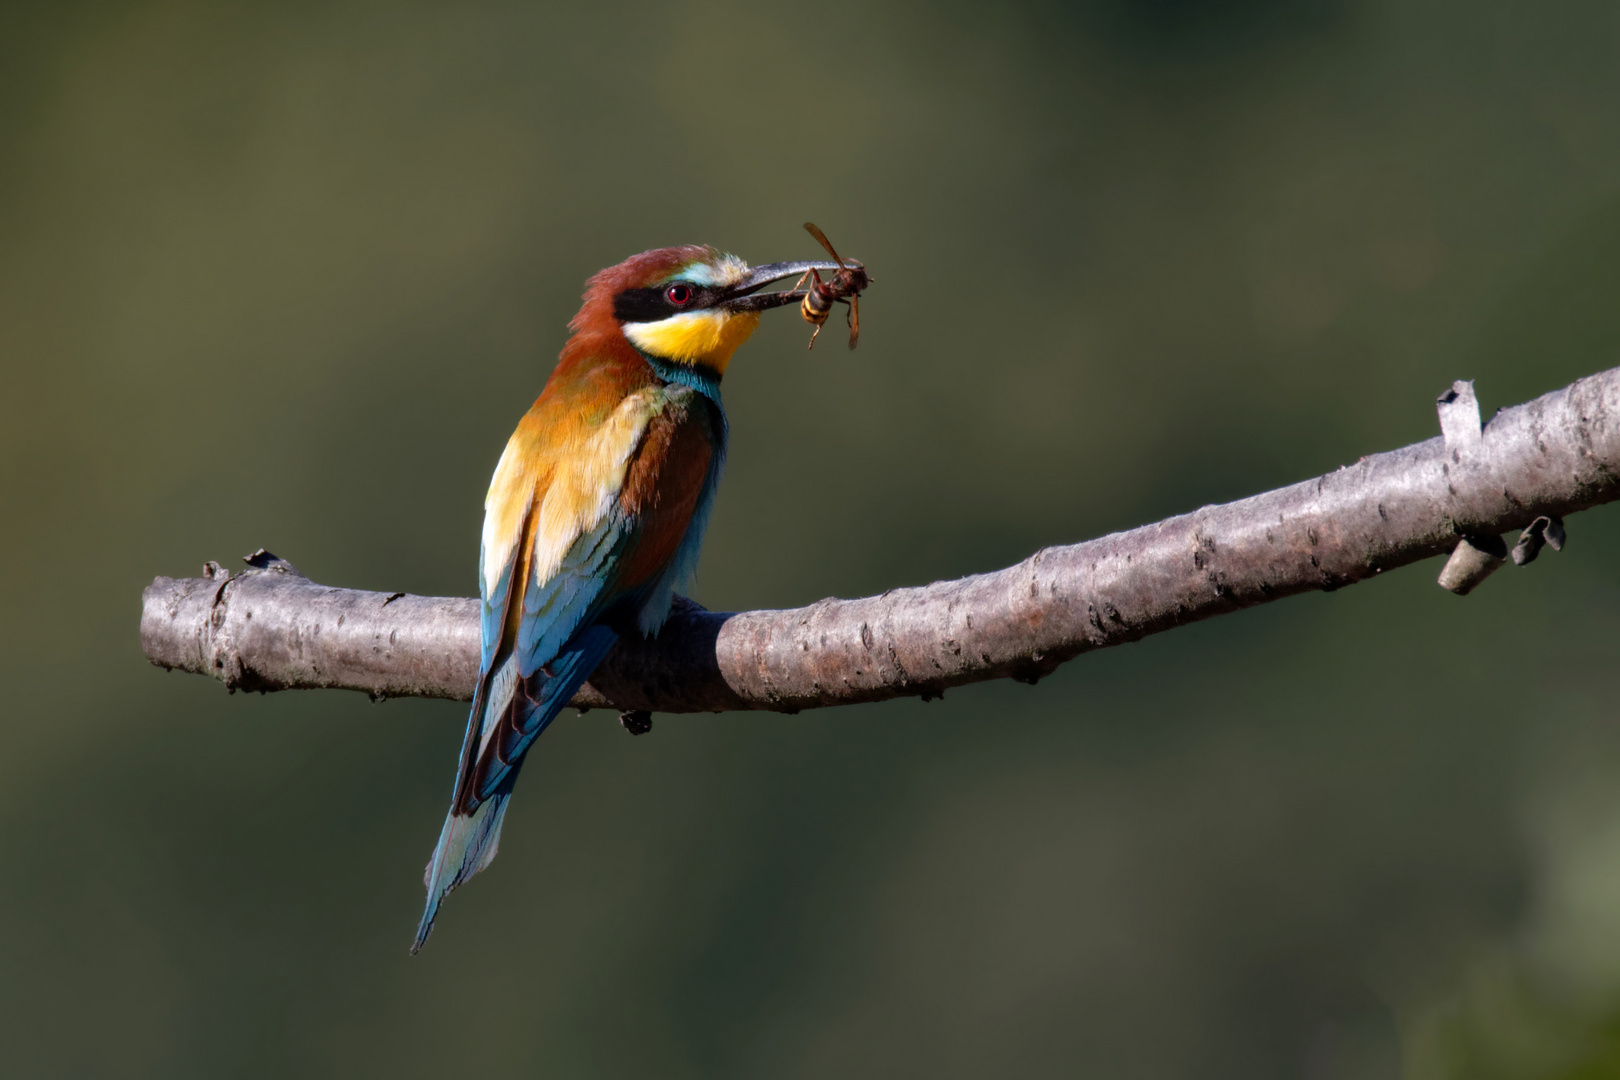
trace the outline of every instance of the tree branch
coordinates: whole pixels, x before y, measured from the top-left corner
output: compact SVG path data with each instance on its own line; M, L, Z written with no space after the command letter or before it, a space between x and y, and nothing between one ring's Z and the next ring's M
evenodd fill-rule
M1561 516L1620 498L1620 369L1613 369L1494 416L1482 432L1470 383L1460 383L1440 401L1443 437L1367 458L1317 479L1076 545L1045 549L1007 569L856 600L827 599L801 609L714 614L681 600L658 639L622 641L573 702L578 706L682 712L757 709L784 711L918 695L931 698L954 686L1006 676L1031 682L1085 652L1310 590L1332 590L1456 548L1449 587L1464 592L1502 563L1500 533L1531 526L1513 554L1526 563L1544 543L1562 546ZM154 665L215 676L233 689L348 688L380 696L428 696L470 700L479 654L478 601L335 589L309 582L284 562L261 552L245 571L231 576L212 563L203 579L157 578L143 594L142 644Z

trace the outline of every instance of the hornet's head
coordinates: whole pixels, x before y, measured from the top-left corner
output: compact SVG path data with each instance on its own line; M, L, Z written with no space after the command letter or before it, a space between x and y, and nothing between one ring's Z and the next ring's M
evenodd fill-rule
M569 326L580 336L617 330L640 352L655 359L702 368L717 376L723 374L733 353L755 331L762 311L800 300L802 292L757 292L766 284L803 275L809 270L834 271L837 265L823 261L785 262L750 268L745 261L707 246L686 246L649 250L591 277L583 306Z

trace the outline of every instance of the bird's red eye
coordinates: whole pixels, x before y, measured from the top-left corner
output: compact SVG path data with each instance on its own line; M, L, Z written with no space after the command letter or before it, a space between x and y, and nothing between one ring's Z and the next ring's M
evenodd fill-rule
M669 286L666 295L669 302L677 306L682 306L690 302L693 292L689 286L682 284Z

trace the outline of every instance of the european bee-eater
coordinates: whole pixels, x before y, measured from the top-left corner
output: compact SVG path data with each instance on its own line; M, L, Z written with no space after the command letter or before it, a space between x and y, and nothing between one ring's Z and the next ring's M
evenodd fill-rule
M752 334L764 310L800 300L801 293L756 291L773 281L839 267L827 262L779 263L756 267L704 245L648 250L592 277L556 368L507 443L486 496L480 563L482 660L448 815L424 877L428 901L411 951L425 943L444 895L488 865L496 854L503 815L526 752L623 633L655 634L668 615L673 594L694 569L726 451L727 427L719 385L734 351Z

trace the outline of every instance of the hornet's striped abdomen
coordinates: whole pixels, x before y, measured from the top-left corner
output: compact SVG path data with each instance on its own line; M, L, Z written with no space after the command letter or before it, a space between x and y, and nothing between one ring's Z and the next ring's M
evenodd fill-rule
M835 302L836 294L828 284L823 282L817 273L800 306L801 315L804 320L818 327L822 326L827 320Z

